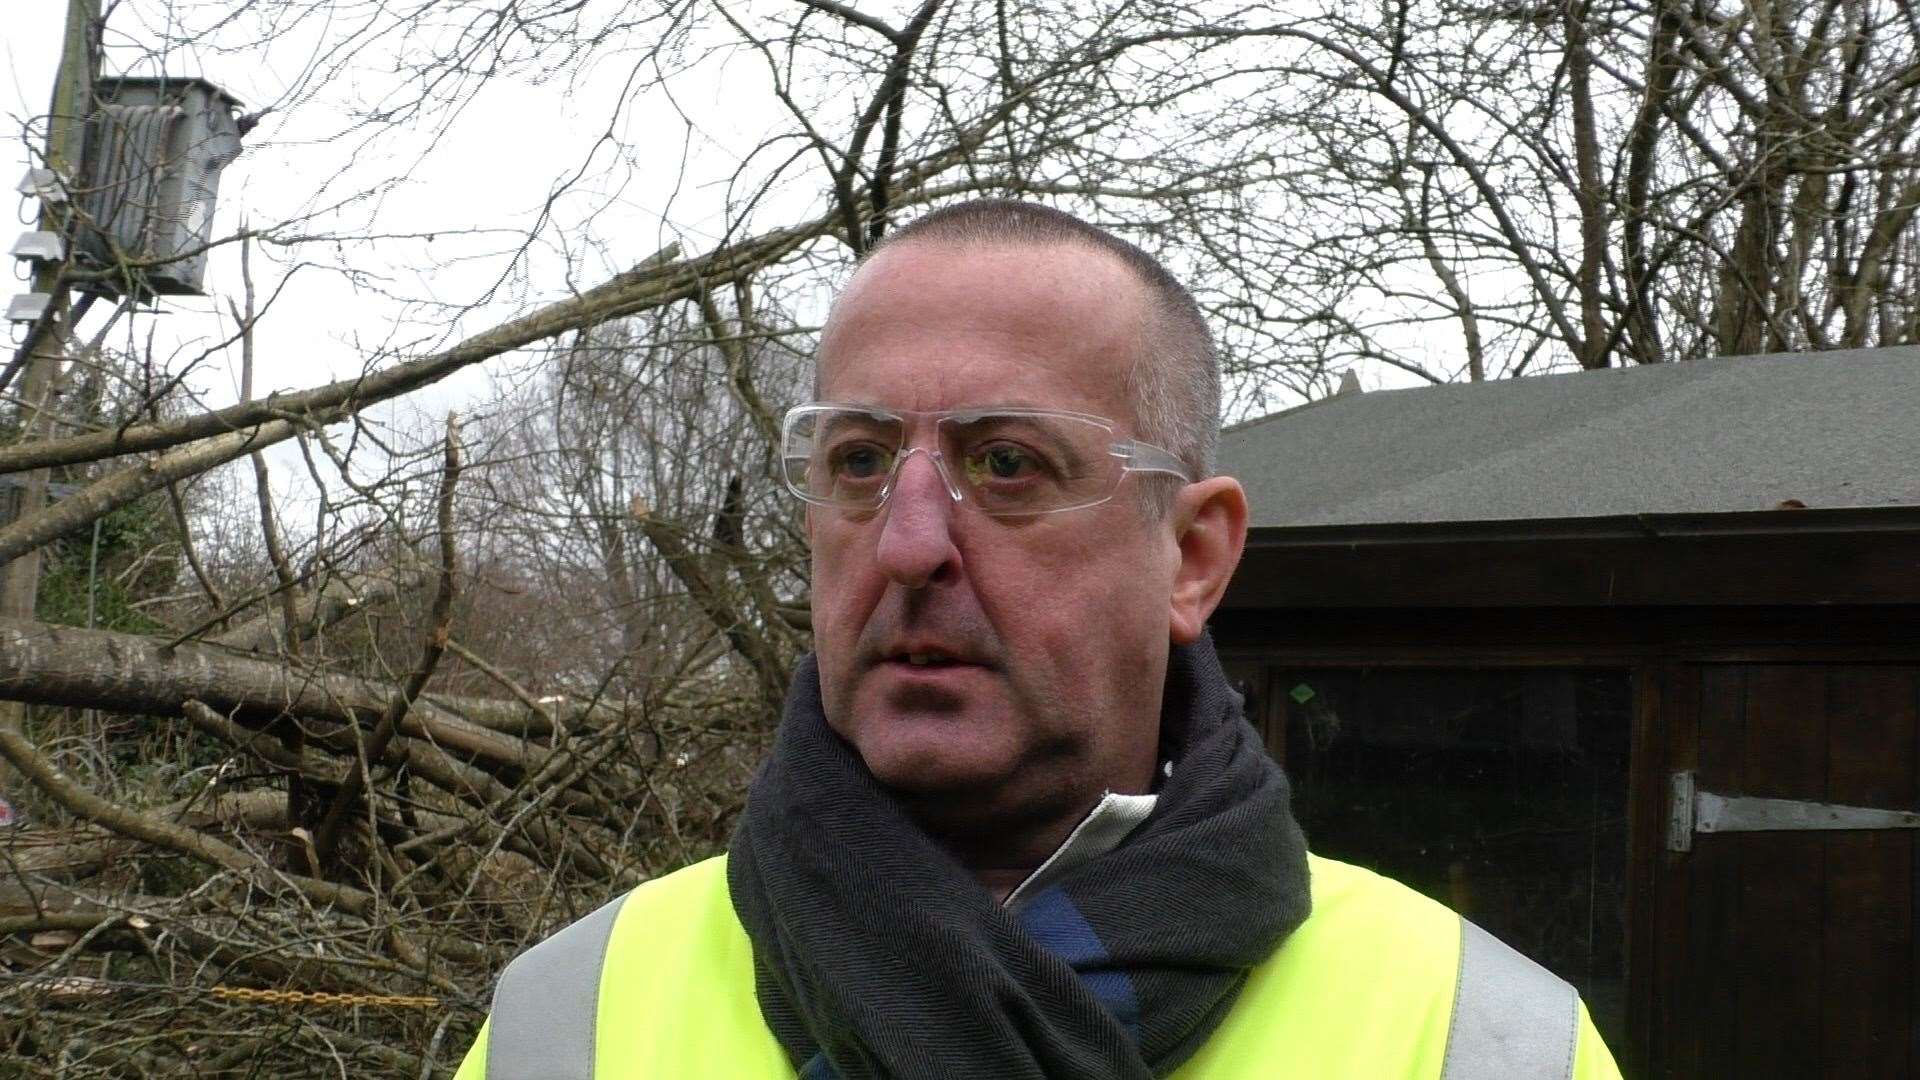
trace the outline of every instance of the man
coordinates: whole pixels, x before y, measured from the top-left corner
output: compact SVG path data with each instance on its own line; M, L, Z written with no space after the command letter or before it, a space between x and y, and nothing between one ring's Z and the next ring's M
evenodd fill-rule
M936 211L897 232L866 259L835 304L820 340L815 402L788 414L782 448L789 487L807 503L816 656L800 665L771 758L755 781L729 855L649 883L537 947L509 968L461 1080L531 1077L1581 1077L1619 1076L1572 989L1432 902L1362 870L1309 856L1288 808L1287 784L1242 716L1203 630L1242 552L1248 509L1239 483L1210 473L1218 426L1219 381L1206 327L1190 295L1152 259L1111 235L1045 207L989 199Z

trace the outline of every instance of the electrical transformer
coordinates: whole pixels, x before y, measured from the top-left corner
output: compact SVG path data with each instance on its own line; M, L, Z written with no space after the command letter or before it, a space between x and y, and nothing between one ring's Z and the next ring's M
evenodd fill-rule
M97 109L89 118L81 171L73 189L75 214L72 237L80 261L89 269L113 271L82 286L105 295L147 300L159 295L201 295L219 175L242 151L237 99L200 78L102 78L93 85Z

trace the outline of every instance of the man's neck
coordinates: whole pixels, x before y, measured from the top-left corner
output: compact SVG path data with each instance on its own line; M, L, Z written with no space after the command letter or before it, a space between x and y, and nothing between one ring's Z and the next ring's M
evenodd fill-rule
M993 844L956 846L949 840L940 840L970 871L995 900L1003 905L1018 904L1084 864L1101 857L1120 845L1150 814L1157 803L1154 795L1122 795L1109 792L1102 795L1083 814L1062 820L1048 833L1030 833L1030 845L1019 850L1021 858L1009 858L1005 832L995 835Z
M997 902L1002 902L1058 850L1110 793L1137 794L1154 790L1160 767L1151 750L1142 758L1107 778L1106 785L1075 799L1040 805L1027 804L1020 813L979 813L983 805L945 793L937 796L894 792L908 814L923 831L970 871ZM1077 788L1084 791L1084 783L1062 783L1054 792L1062 795ZM973 815L959 812L972 807Z
M967 868L998 903L1002 902L1064 843L1073 830L1098 803L1096 799L1056 817L1024 827L998 830L944 829L922 822L930 836Z
M975 869L975 876L997 904L1005 904L1008 898L1034 871L1029 868L1021 869Z

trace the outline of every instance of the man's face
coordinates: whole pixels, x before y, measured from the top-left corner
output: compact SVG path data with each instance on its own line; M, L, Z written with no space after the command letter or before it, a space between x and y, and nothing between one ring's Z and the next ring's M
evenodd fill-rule
M1090 508L1024 518L990 518L951 500L927 454L907 456L887 505L866 515L810 506L813 620L827 721L858 750L875 777L951 828L994 828L1086 809L1105 790L1142 791L1151 780L1169 638L1169 595L1180 552L1170 527L1142 512L1138 478L1125 480L1113 500ZM863 268L836 304L820 348L820 399L920 411L996 405L1054 408L1111 417L1125 438L1138 435L1124 377L1145 341L1145 292L1121 263L1080 246L1016 247L910 241L884 251ZM931 446L931 431L910 428L909 445ZM943 654L949 662L914 665L908 654Z

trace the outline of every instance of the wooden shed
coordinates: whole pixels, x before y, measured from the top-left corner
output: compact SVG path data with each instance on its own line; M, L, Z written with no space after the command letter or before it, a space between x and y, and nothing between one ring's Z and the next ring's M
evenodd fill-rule
M1907 1077L1920 1075L1920 588L1920 347L1753 357L1337 396L1230 429L1221 467L1247 485L1254 522L1247 553L1213 626L1217 643L1271 749L1295 779L1297 808L1315 850L1378 868L1448 902L1579 986L1629 1077Z

